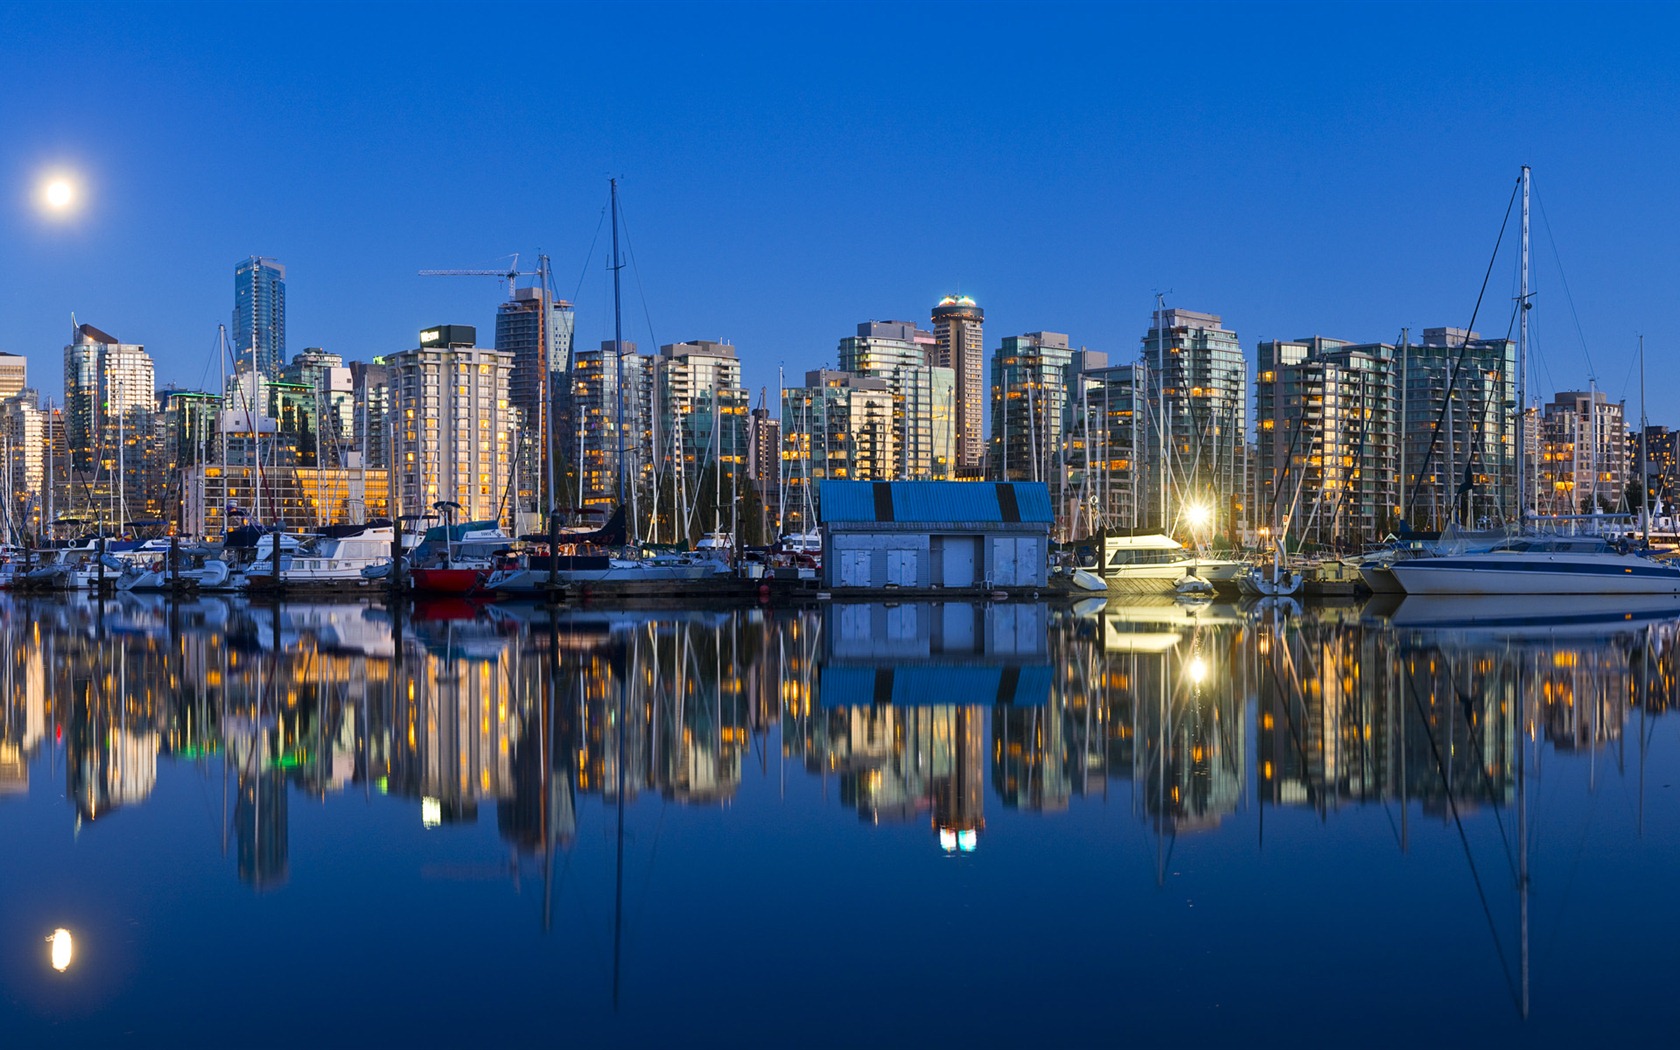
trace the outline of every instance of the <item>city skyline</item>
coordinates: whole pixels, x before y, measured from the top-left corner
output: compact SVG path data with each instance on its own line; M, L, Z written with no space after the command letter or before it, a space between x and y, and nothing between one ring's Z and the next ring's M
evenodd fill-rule
M650 347L705 337L735 344L749 392L833 363L834 341L864 319L908 318L923 326L941 296L969 294L986 310L988 356L1010 335L1054 329L1118 362L1130 359L1160 290L1170 306L1221 313L1251 356L1259 341L1316 336L1391 343L1401 327L1466 326L1518 166L1535 166L1539 396L1598 383L1611 399L1636 403L1632 364L1637 333L1646 333L1652 404L1680 388L1662 326L1675 250L1650 232L1672 224L1662 127L1677 86L1652 33L1631 40L1580 8L1539 7L1518 21L1494 4L1411 18L1396 9L1214 8L1216 19L1156 7L991 8L955 27L940 8L866 9L837 25L821 9L671 8L638 42L657 68L704 46L719 62L752 63L753 76L702 84L604 75L612 61L585 47L555 84L528 88L408 73L410 57L446 33L469 58L506 42L471 13L424 7L357 63L345 48L373 9L350 8L341 45L316 33L325 9L299 7L279 23L241 11L210 26L184 8L119 8L68 35L72 8L5 6L0 15L21 57L5 76L13 111L0 225L1 350L42 360L62 347L70 313L150 349L163 382L205 388L232 265L256 252L286 263L290 341L362 361L409 347L414 330L441 319L489 330L506 288L417 277L421 267L500 265L550 252L561 298L575 299L580 347L612 337L600 221L607 173L624 173L629 227L624 338ZM957 32L969 56L930 47L888 95L821 72L842 57L876 73L899 67L871 42L890 36L913 46ZM963 63L1037 48L1056 55L1065 76L1056 86L995 85ZM47 220L30 201L42 176L61 167L77 179L85 205L69 223ZM260 29L274 45L254 59L255 98L219 98L225 56ZM68 83L51 75L56 40L72 38L124 79ZM1275 77L1271 51L1346 53L1349 66L1312 77ZM1507 309L1502 262L1477 329L1499 336ZM826 34L795 59L765 46L821 21ZM623 29L616 12L590 8L567 14L585 34ZM290 71L319 44L326 73L305 86ZM261 104L251 131L228 131L227 107ZM1455 76L1435 79L1396 56L1420 56ZM1197 77L1173 75L1186 54L1202 66ZM1197 48L1177 43L1194 23Z

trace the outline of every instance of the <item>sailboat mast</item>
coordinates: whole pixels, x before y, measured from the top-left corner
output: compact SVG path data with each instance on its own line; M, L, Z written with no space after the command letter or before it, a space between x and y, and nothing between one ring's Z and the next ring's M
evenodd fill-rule
M1168 528L1168 451L1164 417L1161 413L1161 406L1158 402L1154 407L1157 427L1159 483L1159 497L1158 524L1164 534ZM1163 322L1164 314L1164 294L1156 293L1156 306L1157 366L1164 376L1166 366Z
M1643 347L1643 334L1638 339L1639 355L1640 424L1639 441L1639 479L1641 495L1641 521L1643 545L1648 549L1650 542L1650 503L1648 490L1648 443L1645 392L1645 357Z
M617 486L618 499L621 507L626 503L624 459L628 449L624 431L624 419L625 381L621 307L621 264L619 239L617 185L616 178L609 180L612 232L614 319L614 344L616 375L616 414L615 427ZM632 513L629 530L632 542L639 542L639 523Z
M538 349L541 362L541 382L543 433L542 454L545 460L544 487L542 509L551 519L557 512L557 496L556 473L558 454L555 407L554 366L551 324L555 313L555 307L550 294L550 264L547 254L539 254L538 270L540 286L538 299L541 316L538 331Z
M1530 168L1525 164L1521 169L1522 210L1521 217L1521 264L1519 318L1519 333L1516 399L1517 417L1515 430L1517 446L1517 509L1519 525L1527 515L1526 504L1526 468L1527 454L1526 425L1526 374L1529 332L1530 284Z

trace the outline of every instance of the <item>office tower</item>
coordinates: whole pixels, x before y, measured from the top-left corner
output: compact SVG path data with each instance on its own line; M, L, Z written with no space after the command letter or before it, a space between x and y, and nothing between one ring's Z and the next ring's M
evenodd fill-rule
M580 465L576 481L582 506L614 507L622 501L637 510L643 485L652 474L652 359L638 354L636 343L625 341L621 346L607 339L598 350L574 351L568 386L570 412L565 439L572 453L567 459ZM563 494L560 501L563 506L574 502Z
M1630 455L1633 468L1637 473L1641 446L1644 454L1644 486L1649 495L1651 513L1673 517L1674 511L1673 504L1676 492L1680 490L1680 433L1662 425L1646 424L1642 434L1636 435Z
M1400 498L1403 519L1415 530L1436 530L1453 521L1472 527L1517 521L1515 498L1517 454L1515 429L1516 343L1509 339L1482 339L1476 332L1446 327L1425 329L1422 343L1399 346L1402 458L1396 469L1404 476Z
M1282 535L1352 549L1380 540L1396 524L1399 490L1395 468L1399 439L1395 347L1387 344L1357 345L1321 336L1297 340L1260 342L1257 354L1256 414L1258 431L1254 523L1268 535Z
M1147 399L1152 388L1146 366L1141 363L1107 364L1106 356L1086 351L1073 357L1078 381L1070 431L1079 443L1080 453L1069 465L1079 470L1075 493L1082 501L1089 518L1068 521L1071 536L1087 535L1086 529L1138 529L1150 520L1149 510L1158 505L1158 495L1148 491L1150 477L1142 465L1151 461L1153 450Z
M47 413L42 409L38 393L26 388L0 401L0 465L0 482L3 486L7 502L3 520L12 523L15 528L43 536L46 455Z
M1567 515L1619 511L1629 482L1628 436L1624 419L1625 403L1611 402L1601 390L1558 392L1551 403L1542 406L1539 429L1541 452L1537 465L1536 508L1541 515Z
M220 458L217 424L217 417L222 407L222 397L212 393L170 388L157 393L157 415L163 426L163 461L176 469L189 468L204 463L218 463Z
M495 345L497 350L512 353L514 362L510 380L510 400L520 412L523 424L530 435L539 435L542 415L543 361L545 343L551 392L558 398L564 387L563 376L571 360L575 329L575 313L571 302L544 296L538 288L516 288L510 299L499 306L496 319ZM548 305L548 326L546 332L539 326L544 299Z
M955 468L960 473L975 478L983 468L985 455L984 424L987 402L984 369L983 310L969 296L947 296L931 311L937 346L930 364L952 370L955 378Z
M316 433L316 457L322 466L345 466L356 444L355 433L354 387L351 369L345 365L340 355L329 353L318 347L304 349L282 368L279 377L282 381L301 386L310 391L313 403L308 410L311 416L310 429Z
M152 361L141 345L121 344L115 338L88 324L78 326L74 343L65 347L66 431L73 471L80 475L71 489L77 507L90 514L101 513L107 521L126 521L135 516L155 516L161 493L145 491L142 480L146 473L144 457L150 446L155 392Z
M1150 518L1172 531L1183 508L1197 503L1212 510L1214 533L1234 531L1244 517L1240 506L1248 468L1245 460L1248 364L1235 332L1223 329L1221 316L1179 309L1162 309L1143 339L1143 358L1153 385L1148 402L1154 411L1150 423L1156 434L1154 461L1146 465L1156 478L1148 490L1167 494L1165 502L1153 505Z
M660 510L670 524L684 516L684 526L669 533L673 540L694 538L695 534L730 525L734 505L744 485L748 451L748 399L741 385L740 361L732 344L698 340L662 346L654 364L657 448L653 451L661 477ZM706 512L696 519L694 511L698 508Z
M545 458L549 453L551 432L557 438L569 432L562 420L567 402L566 374L571 360L575 334L575 315L571 302L554 299L537 287L515 288L509 301L499 305L496 321L495 346L500 351L513 353L513 366L510 381L510 400L519 413L523 439L519 454L519 505L536 515L542 512L540 493L545 481ZM560 441L559 463L570 463L573 457L566 455L566 442ZM550 398L546 410L542 402L545 388ZM548 323L545 330L542 321L545 303Z
M1041 481L1051 485L1053 497L1059 485L1063 461L1063 439L1071 406L1069 397L1074 353L1065 334L1052 332L1035 332L1004 338L994 354L992 364L992 476L1002 480Z
M22 355L0 352L0 399L14 397L27 387L27 358Z
M804 387L783 388L781 418L784 482L779 514L783 533L814 532L819 522L816 483L825 479L892 480L891 466L897 461L897 430L894 424L895 399L888 380L824 369L807 372Z
M771 416L769 410L762 405L762 392L760 407L753 409L749 417L747 477L755 487L761 505L768 514L776 511L781 484L781 421ZM767 532L762 539L768 540L771 535ZM767 517L766 524L772 523Z
M906 321L869 321L857 326L857 335L840 340L838 358L840 371L887 381L893 397L894 457L888 464L889 477L899 479L935 479L952 477L954 470L955 444L956 378L952 368L932 366L930 360L937 352L936 337Z
M362 466L381 469L390 467L391 419L389 414L390 400L390 373L382 358L371 363L352 362L350 366L355 417L353 424L355 446L362 454Z
M518 426L507 396L512 354L476 346L476 330L468 325L440 325L422 331L417 348L389 355L391 410L395 425L392 501L401 514L434 513L434 503L457 503L456 521L501 519L504 497L510 481Z
M249 362L249 366L266 375L275 376L285 361L286 337L285 266L271 259L253 256L236 266L234 284L235 302L231 332L236 360Z

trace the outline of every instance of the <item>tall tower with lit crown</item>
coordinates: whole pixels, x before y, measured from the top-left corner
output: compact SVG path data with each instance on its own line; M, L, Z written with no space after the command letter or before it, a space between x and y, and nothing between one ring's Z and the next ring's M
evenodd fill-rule
M932 321L937 341L931 365L953 369L956 384L955 426L956 436L955 465L959 471L977 471L982 467L985 448L983 428L985 411L983 311L969 296L945 296L932 311Z

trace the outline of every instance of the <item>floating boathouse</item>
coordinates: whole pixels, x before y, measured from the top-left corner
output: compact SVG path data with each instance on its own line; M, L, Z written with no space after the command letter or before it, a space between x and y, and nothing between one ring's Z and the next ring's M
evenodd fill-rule
M1039 588L1048 586L1048 552L1053 519L1047 485L1033 482L884 481L876 482L825 480L818 483L823 550L822 586L837 591L896 589L907 591L980 591Z

